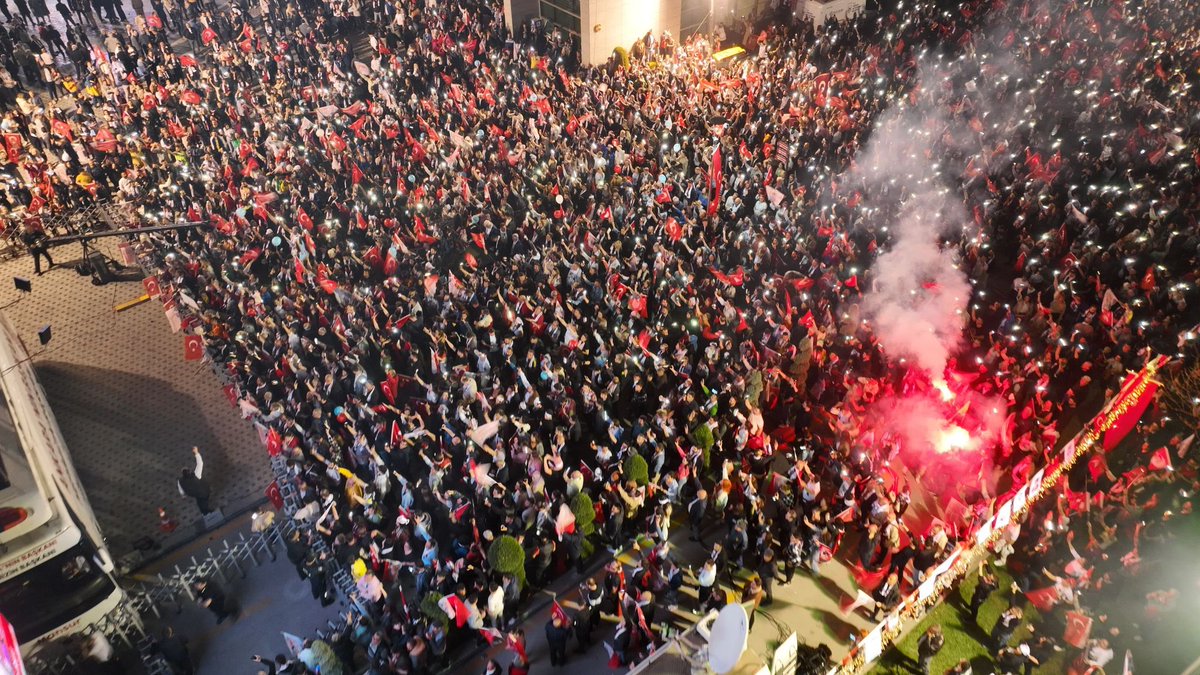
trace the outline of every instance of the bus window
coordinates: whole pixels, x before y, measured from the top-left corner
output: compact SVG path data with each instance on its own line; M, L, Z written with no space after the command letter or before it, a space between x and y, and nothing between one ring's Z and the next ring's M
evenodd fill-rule
M11 623L21 643L34 639L76 618L109 597L115 589L113 582L99 567L92 557L91 547L81 543L54 558L0 584L0 611Z

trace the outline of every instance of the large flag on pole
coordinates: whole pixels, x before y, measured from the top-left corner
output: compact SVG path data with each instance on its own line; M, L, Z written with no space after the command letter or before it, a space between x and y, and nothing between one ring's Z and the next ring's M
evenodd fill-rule
M714 149L710 170L709 185L714 201L719 200L722 185L723 173L723 163L719 142Z

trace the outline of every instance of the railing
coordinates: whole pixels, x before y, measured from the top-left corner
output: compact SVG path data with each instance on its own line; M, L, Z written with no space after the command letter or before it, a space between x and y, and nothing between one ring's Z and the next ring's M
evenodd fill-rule
M128 601L97 621L87 626L77 634L86 638L100 631L114 646L123 645L129 649L137 651L148 675L171 675L172 671L163 659L156 654L153 646L154 640L146 634L139 615L132 602ZM45 658L36 653L24 659L24 664L28 672L34 675L72 675L81 671L81 665L77 657L69 653L51 658Z
M987 557L990 549L1011 522L1022 520L1031 506L1051 491L1080 458L1087 454L1098 441L1132 411L1139 415L1144 406L1138 407L1144 396L1153 396L1153 375L1168 361L1163 356L1150 360L1140 373L1128 380L1122 390L1073 438L1061 450L1058 458L1034 474L1032 478L995 509L992 517L977 528L969 542L960 545L925 581L912 592L854 647L838 666L829 671L831 675L852 675L862 672L887 650L908 626L913 625L944 600L947 593L958 584L967 573Z
M162 272L153 256L152 246L134 246L135 255L147 278L155 278L159 281L160 299L164 304L169 302L180 318L185 330L199 323L198 317L193 316L186 303L179 301L181 292L162 278ZM287 523L290 532L298 525L291 519L300 507L292 476L288 473L286 461L282 455L270 456L270 463L275 484L278 488L284 504L282 520ZM354 581L348 569L340 567L333 572L334 586L345 601L360 610ZM234 401L241 398L241 384L216 361L210 358L213 372L224 387L230 387L234 394ZM328 550L328 545L321 536L314 536L310 547L319 553ZM136 230L130 233L131 238L139 236ZM265 446L265 439L259 428ZM159 235L146 235L154 238Z

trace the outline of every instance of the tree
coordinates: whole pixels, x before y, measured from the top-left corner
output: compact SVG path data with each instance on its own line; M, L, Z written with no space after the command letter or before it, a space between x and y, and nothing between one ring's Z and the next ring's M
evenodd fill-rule
M1200 429L1200 361L1194 358L1169 376L1165 372L1167 368L1160 372L1160 378L1165 375L1159 396L1163 407L1171 418L1180 422L1185 429Z
M690 437L694 444L702 450L702 466L706 471L710 465L710 452L715 442L711 427L706 419L702 419L698 425L691 432Z
M575 518L575 524L578 531L583 538L582 547L582 557L585 559L590 557L594 551L594 545L591 540L591 536L595 531L594 521L596 516L594 503L588 494L581 492L572 497L570 507Z
M624 476L627 480L631 480L640 486L646 486L649 482L649 468L645 459L640 454L634 454L627 458L624 464Z
M525 583L525 551L517 540L511 536L505 535L498 538L493 542L488 551L488 558L491 568L502 574L511 574L517 579L520 586L524 589Z
M422 614L432 622L439 623L445 631L449 629L449 617L442 608L438 604L444 595L435 591L429 591L421 601L420 608Z

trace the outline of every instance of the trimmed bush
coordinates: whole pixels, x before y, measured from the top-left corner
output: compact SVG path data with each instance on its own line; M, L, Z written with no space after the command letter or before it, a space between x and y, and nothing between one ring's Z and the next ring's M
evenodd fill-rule
M585 493L581 492L573 497L570 504L571 509L575 518L575 524L580 533L586 536L594 533L595 509L593 500Z
M582 492L574 496L571 501L570 506L576 520L575 524L578 532L582 535L581 556L584 560L589 559L596 551L590 537L596 532L594 523L596 516L595 505L590 496Z
M633 454L624 462L624 475L625 479L634 481L638 486L646 486L649 482L648 465L645 459L639 454Z
M488 551L488 560L493 570L503 574L511 574L516 577L521 587L525 586L525 551L517 540L511 536L505 535L496 539L491 545Z
M710 467L710 452L715 442L712 431L708 424L707 420L702 420L698 426L692 430L690 437L693 442L702 452L702 468L706 470Z
M445 596L435 591L431 591L421 600L420 609L423 615L432 622L439 623L445 631L449 629L449 617L437 603Z

